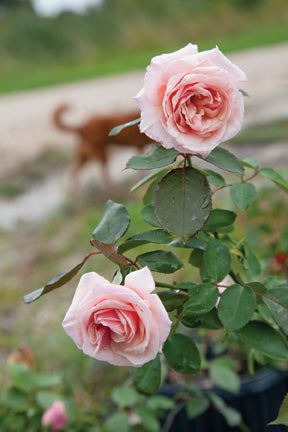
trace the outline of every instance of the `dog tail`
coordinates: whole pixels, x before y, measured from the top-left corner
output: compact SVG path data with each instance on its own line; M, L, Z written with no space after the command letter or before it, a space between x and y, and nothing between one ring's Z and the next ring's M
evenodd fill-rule
M56 108L53 114L53 121L55 126L59 129L63 131L72 132L78 132L78 127L77 127L70 125L67 124L63 122L63 113L69 110L70 106L67 104L61 104L60 106Z

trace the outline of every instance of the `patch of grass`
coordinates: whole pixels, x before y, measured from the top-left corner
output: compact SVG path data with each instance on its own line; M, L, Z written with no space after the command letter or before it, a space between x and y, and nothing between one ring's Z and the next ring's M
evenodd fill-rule
M198 1L192 0L147 1L140 6L137 2L129 0L117 3L112 0L103 2L102 6L83 16L67 13L55 18L45 19L36 18L28 8L20 8L0 17L0 51L2 58L0 77L0 93L4 93L31 88L35 88L128 71L145 67L153 56L178 49L189 42L197 43L201 49L209 49L217 45L226 53L236 50L268 45L288 40L287 20L288 14L287 2L280 0L267 0L244 5L237 0Z
M232 139L229 143L238 145L241 144L255 144L272 143L278 141L288 141L288 123L287 119L280 119L271 122L259 125L254 125L243 129L236 137Z
M10 180L12 181L7 181L0 185L0 196L7 198L12 198L21 194L25 191L25 188L23 184L19 184L19 182L15 180L15 181Z
M42 181L48 176L68 166L70 162L70 156L62 150L52 146L48 146L34 159L19 167L17 173L13 172L0 181L0 197L11 198L18 196L26 192L30 188L34 186L41 181Z

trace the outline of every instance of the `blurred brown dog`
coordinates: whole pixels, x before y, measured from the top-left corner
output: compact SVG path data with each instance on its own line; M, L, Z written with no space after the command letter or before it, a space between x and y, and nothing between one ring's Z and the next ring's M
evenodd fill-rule
M63 122L63 114L70 108L68 104L62 104L54 111L53 118L55 126L59 129L63 131L75 133L79 138L76 144L73 169L74 186L77 187L77 180L80 171L87 162L93 160L97 160L101 163L103 179L107 186L111 185L107 164L109 155L109 149L112 145L124 147L128 145L141 150L151 142L145 134L140 133L138 125L134 125L123 129L119 135L113 136L109 136L109 132L116 126L135 120L140 116L139 111L135 111L119 115L103 115L95 116L89 119L82 124L77 126L69 125Z

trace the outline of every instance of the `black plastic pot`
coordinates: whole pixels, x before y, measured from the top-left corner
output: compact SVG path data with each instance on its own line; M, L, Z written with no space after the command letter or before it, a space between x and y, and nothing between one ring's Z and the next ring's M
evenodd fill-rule
M252 376L242 378L241 387L240 392L236 395L230 393L214 387L210 389L224 399L227 405L233 407L241 413L243 421L247 425L251 432L288 432L288 427L281 425L266 426L268 423L276 418L282 401L287 391L285 376L283 372L278 370L271 369L259 372ZM224 418L217 410L210 407L205 413L193 420L187 419L185 407L176 415L168 432L242 432L239 427L229 427ZM166 383L161 389L161 393L171 397L175 396L179 390L174 386Z

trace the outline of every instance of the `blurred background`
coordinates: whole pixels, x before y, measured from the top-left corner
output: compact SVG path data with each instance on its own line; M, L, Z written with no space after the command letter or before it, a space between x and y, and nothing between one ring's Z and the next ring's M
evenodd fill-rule
M112 367L100 378L107 381L99 385L99 369L104 366L82 355L63 332L61 322L70 303L79 278L31 305L23 305L22 296L48 282L57 272L66 270L76 264L91 250L89 239L103 212L104 204L108 198L126 204L133 221L129 234L150 228L141 218L137 203L143 193L128 193L136 179L132 172L122 172L129 156L136 153L129 149L110 153L109 171L117 187L108 189L103 181L99 164L90 164L81 175L81 186L76 196L71 196L69 189L75 136L57 130L52 121L53 110L61 103L70 103L71 109L67 114L67 123L79 124L93 114L122 113L134 107L133 97L142 87L145 69L153 56L178 49L190 42L198 44L200 51L217 46L246 72L248 80L243 90L247 92L244 130L228 145L238 157L259 157L261 166L274 166L287 178L288 149L288 0L148 0L144 2L129 0L0 0L0 285L0 366L4 365L10 353L21 345L27 346L34 352L36 369L63 372L62 391L71 394L78 394L81 403L92 397L96 400L109 393L109 385L128 373ZM264 182L259 185L259 198L237 228L239 237L248 230L264 267L268 271L273 256L280 251L288 252L287 204L284 193L277 192ZM95 270L111 281L115 268L100 257L93 257L82 271ZM185 278L185 274L178 273L171 278ZM276 271L288 271L282 267Z

